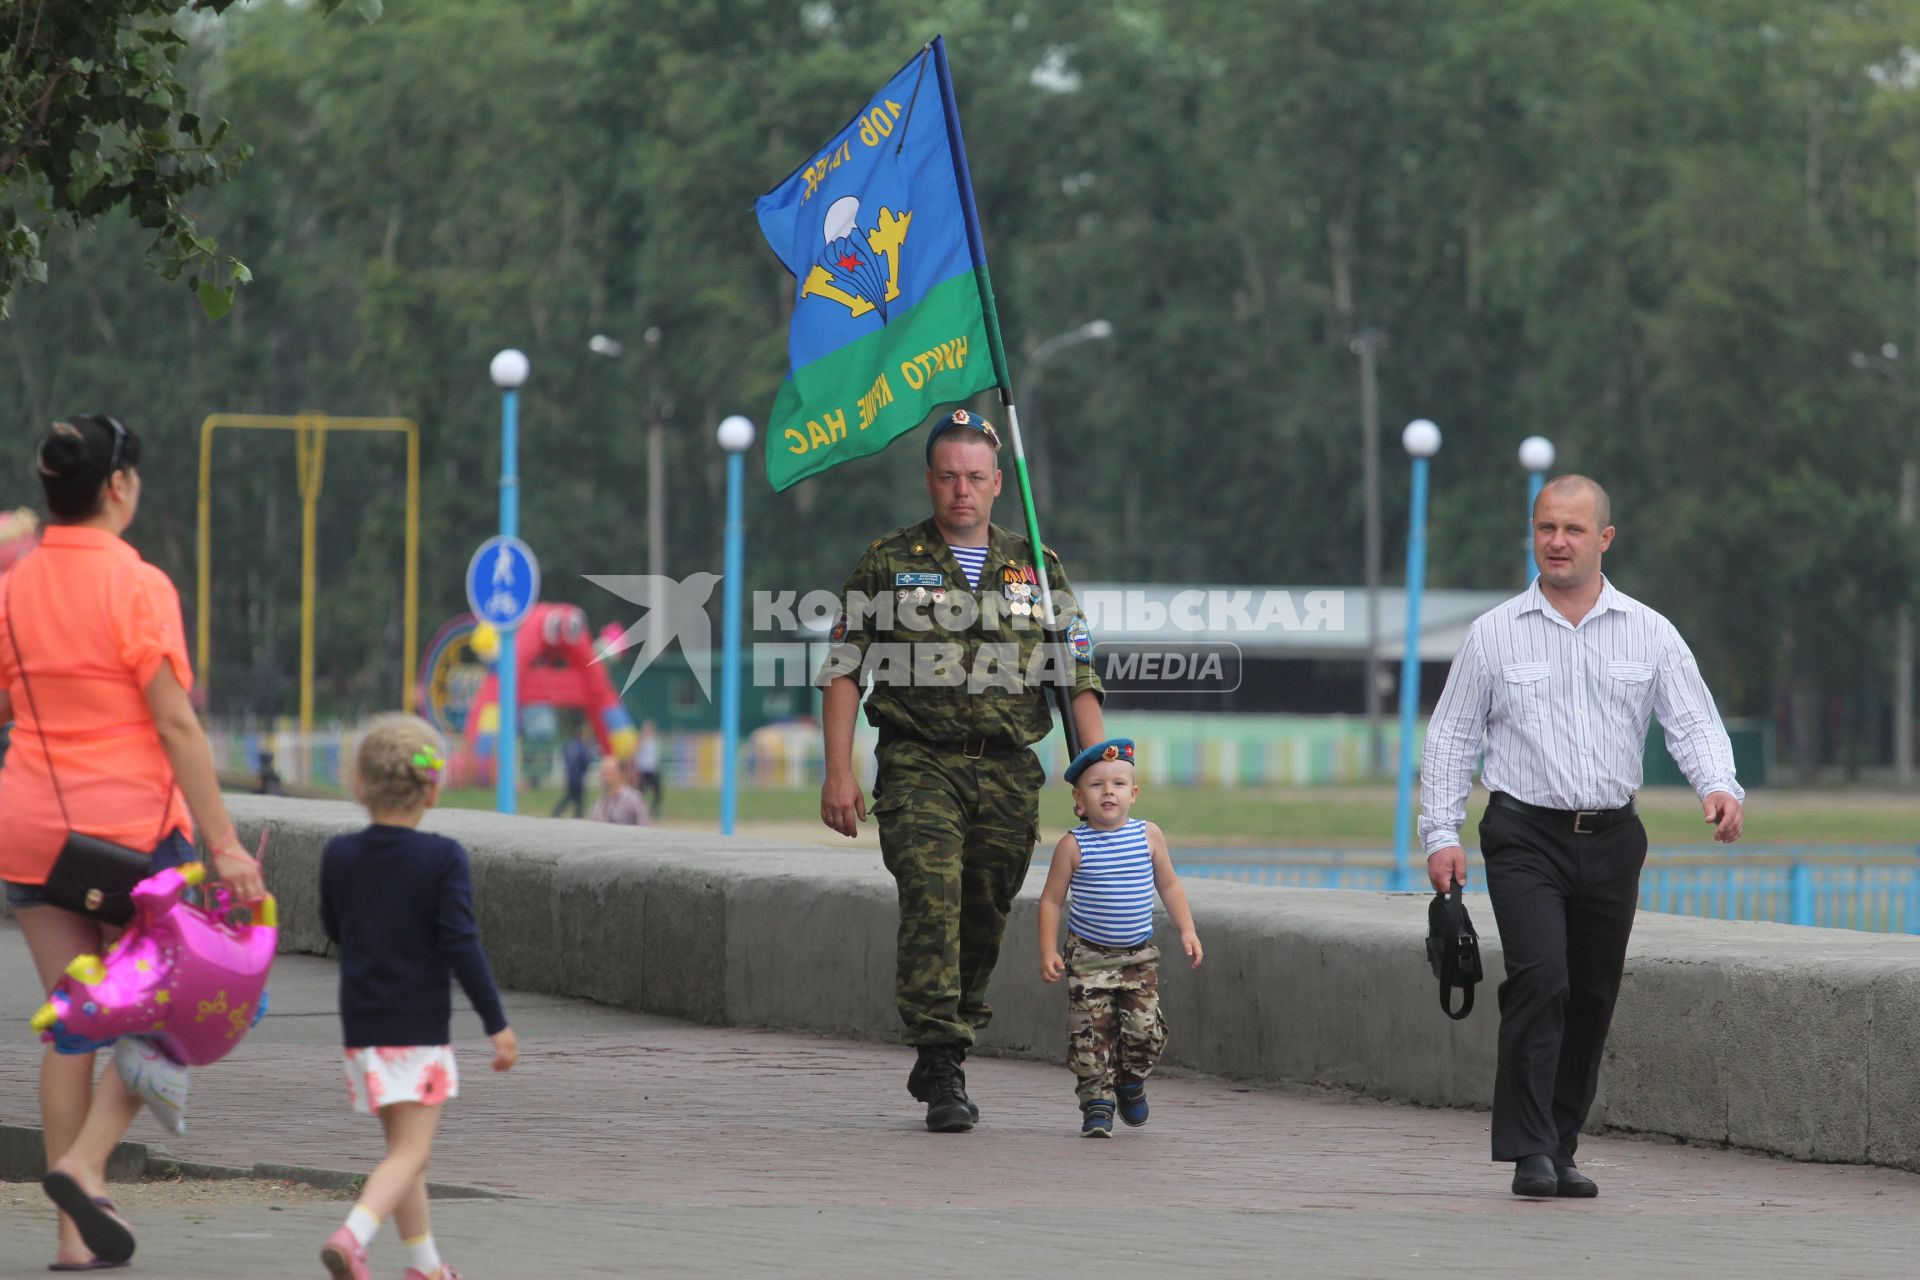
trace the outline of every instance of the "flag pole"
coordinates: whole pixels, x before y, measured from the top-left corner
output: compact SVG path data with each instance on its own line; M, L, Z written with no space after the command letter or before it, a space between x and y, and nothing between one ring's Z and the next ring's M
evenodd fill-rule
M1014 468L1040 593L1040 616L1047 633L1051 670L1071 673L1073 660L1067 649L1056 618L1040 532L997 309L991 285L987 259L943 38L936 35L930 46L937 75L968 239L980 292L990 351L1014 457ZM1071 760L1082 748L1072 706L1075 680L1051 684Z

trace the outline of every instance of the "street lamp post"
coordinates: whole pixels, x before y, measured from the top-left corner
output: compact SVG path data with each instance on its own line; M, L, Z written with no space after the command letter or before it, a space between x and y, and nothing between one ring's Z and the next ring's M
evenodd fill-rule
M647 573L653 581L647 597L649 648L657 653L668 641L662 584L666 574L666 511L664 445L664 404L659 392L658 352L663 333L656 325L645 329L647 392ZM625 345L609 335L596 334L588 341L591 352L617 361L625 357Z
M1030 348L1021 386L1026 417L1029 427L1037 420L1037 390L1041 366L1061 351L1086 342L1109 339L1113 333L1113 326L1107 319L1097 319L1044 340ZM1036 467L1032 471L1035 504L1043 514L1052 511L1051 469L1046 444L1046 434L1034 435Z
M1531 583L1538 571L1532 548L1532 532L1533 510L1545 482L1545 472L1551 468L1555 459L1555 449L1550 440L1535 434L1524 439L1518 449L1519 462L1529 474L1525 546L1526 582Z
M1426 568L1426 533L1429 459L1441 449L1441 432L1433 422L1419 418L1403 430L1402 443L1412 461L1411 494L1407 556L1406 614L1400 695L1400 732L1395 834L1394 889L1401 890L1411 887L1409 849L1412 821L1413 737L1419 698L1420 606Z
M495 354L490 364L490 377L502 394L502 449L499 506L500 535L505 538L518 538L519 482L517 471L518 395L530 372L530 363L525 353L509 347ZM518 710L517 667L517 628L502 628L498 661L499 726L496 738L496 808L500 813L513 814L517 808L517 732Z
M755 425L743 415L732 415L720 422L716 435L727 456L726 522L724 542L722 692L721 718L723 739L720 831L724 836L733 834L736 816L740 705L740 622L743 567L743 500L744 454L755 438Z
M1913 712L1914 686L1914 639L1910 607L1902 603L1895 615L1894 761L1897 784L1904 788L1911 785L1914 777L1915 747ZM1900 352L1898 345L1888 341L1879 348L1880 362L1857 350L1849 357L1854 368L1864 371L1878 368L1894 386L1897 398L1901 432L1912 431L1913 405L1912 386L1898 364ZM1920 506L1920 473L1910 443L1901 465L1898 516L1903 525L1912 525Z
M1370 774L1376 778L1384 772L1382 663L1380 659L1378 605L1380 590L1382 547L1378 462L1377 356L1388 344L1387 335L1379 329L1367 329L1353 336L1348 348L1360 358L1365 571L1368 632L1364 700L1368 729Z

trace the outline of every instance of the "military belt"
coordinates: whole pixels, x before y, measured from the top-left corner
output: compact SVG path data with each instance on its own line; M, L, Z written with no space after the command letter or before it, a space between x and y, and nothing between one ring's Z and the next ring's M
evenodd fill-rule
M878 746L883 748L896 740L914 741L938 750L955 751L970 759L1011 757L1025 748L999 739L990 739L983 736L973 736L957 741L937 741L904 731L889 725L882 725L879 731Z

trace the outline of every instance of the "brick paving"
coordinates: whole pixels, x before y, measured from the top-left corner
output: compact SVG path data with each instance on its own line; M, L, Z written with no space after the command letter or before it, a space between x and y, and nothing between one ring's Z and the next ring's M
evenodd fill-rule
M1015 1060L973 1059L968 1077L984 1121L971 1135L927 1135L904 1088L905 1050L790 1033L705 1027L544 997L510 994L506 1002L525 1052L515 1073L490 1073L476 1020L459 1014L463 1087L441 1131L433 1177L493 1188L515 1199L438 1205L438 1232L466 1277L1056 1275L1064 1270L1166 1268L1207 1275L1366 1277L1428 1274L1666 1276L1912 1276L1920 1272L1920 1177L1873 1168L1800 1164L1742 1153L1619 1138L1588 1139L1581 1162L1604 1187L1597 1202L1523 1202L1505 1193L1505 1167L1488 1164L1485 1115L1399 1106L1311 1092L1250 1089L1203 1076L1155 1081L1153 1123L1104 1143L1079 1139L1070 1078L1062 1068ZM188 1138L158 1140L187 1159L367 1170L380 1156L377 1124L348 1111L337 1064L330 963L286 956L276 970L272 1013L234 1058L196 1075ZM140 1274L191 1277L315 1275L311 1251L339 1214L327 1205L197 1205L177 1229L145 1217ZM0 1122L33 1123L38 1051L22 1025L35 1002L18 930L0 924L0 1023L21 1031L0 1038ZM0 1278L42 1273L48 1230L31 1188L0 1189ZM145 1119L131 1137L157 1140Z

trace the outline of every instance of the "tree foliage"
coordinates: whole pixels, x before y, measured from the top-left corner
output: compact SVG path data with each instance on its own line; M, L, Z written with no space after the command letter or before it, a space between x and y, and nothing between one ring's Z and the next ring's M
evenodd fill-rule
M255 154L229 183L196 186L204 217L257 275L219 326L141 273L138 219L112 219L49 248L56 278L18 296L0 388L36 422L72 406L115 406L156 437L140 537L180 581L191 581L194 425L210 410L410 413L427 429L429 622L459 610L465 557L493 523L499 428L487 357L516 344L534 359L523 403L522 517L553 595L613 615L581 573L639 572L646 564L644 419L656 400L668 418L670 570L717 568L722 466L711 428L728 411L762 418L782 375L791 286L758 237L748 208L936 30L946 33L1047 533L1084 579L1354 583L1362 579L1358 369L1349 339L1379 328L1387 529L1404 528L1406 487L1393 425L1425 415L1446 431L1434 475L1431 581L1452 587L1517 588L1524 557L1518 441L1537 432L1611 489L1621 534L1608 564L1616 582L1677 619L1732 712L1778 717L1789 748L1812 760L1882 755L1892 616L1912 595L1915 539L1898 517L1900 468L1920 447L1920 29L1895 0L1736 0L1680 7L1653 0L1289 0L1063 0L1044 6L759 0L446 0L391 8L377 25L325 21L282 3L211 5L148 56L205 119L229 115ZM323 502L321 664L333 706L353 711L397 687L398 455L371 442L334 443ZM298 508L285 441L233 439L216 460L216 616L216 696L294 665ZM920 512L918 460L904 447L748 503L754 586L836 587L863 542ZM1096 317L1115 333L1032 368L1022 352ZM587 351L595 332L622 340L620 362Z
M153 235L146 258L169 282L188 272L188 284L210 317L224 315L249 272L239 260L225 254L183 202L232 177L249 150L230 139L228 121L205 122L191 107L191 95L177 74L193 25L183 14L219 15L235 0L9 0L0 15L0 319L19 283L46 281L45 240L54 226L87 227L119 211ZM379 14L380 0L360 0L356 7L370 20ZM331 13L347 0L320 0L322 10Z

